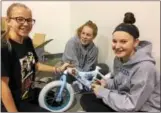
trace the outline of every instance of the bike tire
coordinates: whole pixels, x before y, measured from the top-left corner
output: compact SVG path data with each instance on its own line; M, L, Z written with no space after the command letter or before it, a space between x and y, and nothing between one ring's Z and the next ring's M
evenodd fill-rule
M61 81L55 81L51 82L44 86L42 90L40 92L38 100L39 102L40 107L41 107L52 112L63 112L67 110L72 106L74 99L74 91L71 85L67 83L66 84L65 88L63 89L66 89L69 96L69 98L67 98L67 102L64 106L62 103L62 106L58 107L51 106L46 103L47 102L46 97L47 93L55 87L56 89L56 87L60 87L63 82Z

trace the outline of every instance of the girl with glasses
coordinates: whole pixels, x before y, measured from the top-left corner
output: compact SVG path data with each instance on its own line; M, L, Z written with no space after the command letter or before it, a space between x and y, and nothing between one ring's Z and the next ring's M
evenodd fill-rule
M33 97L34 94L38 96L40 89L35 89L31 86L33 86L33 82L35 78L35 74L36 70L40 71L55 72L60 72L64 71L69 64L67 63L58 68L40 63L36 54L33 46L32 41L28 35L31 31L34 23L35 23L35 21L32 17L32 12L26 5L19 3L14 3L8 8L7 13L7 17L6 19L8 28L6 32L6 33L3 34L1 41L2 41L1 50L2 54L1 55L1 79L2 93L1 97L2 101L2 111L15 112L19 111L22 112L29 112L31 111L36 112L47 111L39 107L38 102L38 98Z

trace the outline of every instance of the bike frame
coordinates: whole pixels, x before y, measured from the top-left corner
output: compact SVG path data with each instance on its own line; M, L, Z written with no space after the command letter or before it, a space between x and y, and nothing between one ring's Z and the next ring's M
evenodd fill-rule
M77 75L75 77L80 83L90 90L91 88L91 84L95 81L97 80L97 76L101 76L101 78L105 79L104 75L99 72L99 71L101 68L97 66L96 65L96 69L93 71L86 72L82 72L77 70ZM66 83L66 76L68 76L68 71L69 70L65 70L63 74L60 79L60 81L62 81L61 87L56 98L56 101L59 102L62 100L62 94L63 90L66 85L67 81ZM92 80L91 81L87 79L89 76L89 75L92 76ZM69 75L69 76L73 76L71 75Z

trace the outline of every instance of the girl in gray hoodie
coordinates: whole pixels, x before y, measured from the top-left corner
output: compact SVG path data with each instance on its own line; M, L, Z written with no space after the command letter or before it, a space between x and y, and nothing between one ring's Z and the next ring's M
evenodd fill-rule
M81 26L77 29L77 35L68 40L67 44L66 44L64 52L62 57L62 61L65 63L72 63L75 67L76 68L80 71L89 71L94 70L97 63L98 52L98 48L96 46L93 41L97 35L98 30L97 26L94 22L90 21L87 21L86 23ZM68 83L72 83L76 80L75 79L74 77L69 75L68 77L67 75L67 81ZM74 82L77 84L81 87L82 87L82 85L78 83L80 82Z
M93 84L93 88L94 94L84 94L81 98L81 105L84 110L90 112L101 112L121 111L128 112L135 111L156 112L160 112L160 74L157 72L154 59L151 54L152 48L152 44L147 41L139 41L139 31L137 27L132 23L135 23L135 18L133 14L129 12L125 14L124 22L117 26L113 32L112 47L114 52L116 56L114 60L114 71L111 73L111 77L106 80L102 80L98 83Z

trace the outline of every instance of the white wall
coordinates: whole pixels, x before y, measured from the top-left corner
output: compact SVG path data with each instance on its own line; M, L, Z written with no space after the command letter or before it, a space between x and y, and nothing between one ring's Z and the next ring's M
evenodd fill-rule
M114 56L111 47L112 32L117 25L122 22L123 18L125 12L130 11L134 13L136 18L136 24L139 28L140 32L140 40L150 40L153 44L153 55L157 61L157 66L160 70L160 2L152 1L141 2L139 1L134 2L132 1L94 1L78 1L74 2L70 1L60 1L62 2L54 1L34 1L30 1L26 2L22 1L31 8L33 12L33 16L36 20L36 23L31 34L31 36L36 32L41 32L47 34L47 39L53 38L54 40L48 44L45 48L48 51L52 53L60 53L64 51L65 44L68 39L75 34L76 29L81 25L85 23L86 21L91 20L97 24L99 29L98 34L95 40L96 45L98 45L99 49L99 62L104 62L108 64L111 68L113 64L112 60ZM2 2L2 16L4 16L7 8L12 2Z
M95 40L95 41L99 48L99 62L106 62L112 69L114 55L112 51L111 46L112 33L114 29L117 25L123 21L124 15L125 12L130 11L134 13L136 18L136 23L135 23L138 27L140 31L140 40L148 40L152 42L153 44L153 54L154 56L157 60L157 66L159 70L160 68L160 2L143 2L137 1L139 2L125 1L120 1L122 2L114 1L92 1L84 2L78 1L80 2L72 2L71 5L71 10L72 18L71 16L72 23L71 32L73 33L75 28L76 28L81 24L82 24L88 20L92 20L94 22L98 25L99 31L98 35Z

